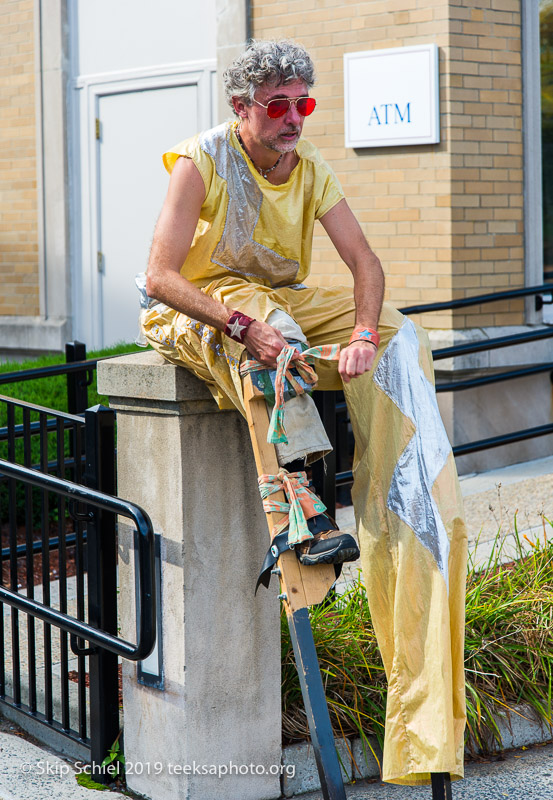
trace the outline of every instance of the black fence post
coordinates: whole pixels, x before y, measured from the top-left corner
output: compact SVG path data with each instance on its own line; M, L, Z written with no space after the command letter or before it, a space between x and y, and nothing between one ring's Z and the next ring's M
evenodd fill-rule
M330 516L335 518L336 507L336 391L320 391L314 392L313 397L331 445L334 449L324 460L320 459L312 465L312 479L316 490L326 506Z
M87 525L88 599L88 624L117 636L117 622L116 521L115 514L89 507L89 521ZM100 771L101 763L114 743L119 732L118 659L115 654L100 648L91 648L89 654L90 730L92 777L99 782L108 783L114 777ZM86 458L85 481L87 486L110 495L116 495L115 443L115 413L108 408L98 405L85 411Z
M88 374L86 368L81 372L73 372L67 374L67 390L68 412L72 414L78 414L84 412L88 405ZM65 346L66 363L72 363L86 360L87 356L85 343L77 341L67 342Z

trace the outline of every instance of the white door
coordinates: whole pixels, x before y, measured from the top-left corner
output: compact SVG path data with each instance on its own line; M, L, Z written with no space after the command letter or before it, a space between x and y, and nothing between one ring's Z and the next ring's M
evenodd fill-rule
M97 168L98 192L98 303L97 314L100 345L105 347L120 342L133 342L138 332L137 321L139 308L138 293L134 283L134 275L145 270L154 229L167 189L169 177L162 163L162 153L179 141L197 133L201 128L198 112L198 85L185 85L125 92L100 96L98 100L100 127Z

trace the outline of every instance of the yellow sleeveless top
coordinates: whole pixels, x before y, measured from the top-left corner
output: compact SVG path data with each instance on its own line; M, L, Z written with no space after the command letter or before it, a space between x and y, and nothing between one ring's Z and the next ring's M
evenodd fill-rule
M199 287L232 274L269 287L288 286L301 283L310 272L314 221L325 214L345 196L334 173L311 143L302 139L295 148L300 160L285 183L277 186L271 184L259 174L240 146L235 134L236 121L219 126L180 143L163 155L165 168L171 173L178 156L186 156L194 161L204 181L206 196L189 253L180 273Z

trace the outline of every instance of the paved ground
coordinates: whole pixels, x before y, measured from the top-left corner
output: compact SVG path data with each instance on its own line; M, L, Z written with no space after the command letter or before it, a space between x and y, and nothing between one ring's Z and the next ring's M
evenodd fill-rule
M92 800L96 797L91 790L77 785L75 767L69 762L15 734L16 727L4 722L0 727L0 800ZM553 743L508 752L492 760L466 764L465 780L454 783L452 787L453 800L549 800L553 800ZM359 781L355 785L346 787L347 800L431 800L431 787L400 787L376 781ZM296 800L324 800L321 791L296 796ZM123 795L107 790L100 796L106 800ZM83 766L77 762L76 769L81 770ZM227 800L241 800L230 796Z
M542 746L536 746L523 750L512 751L493 761L466 764L465 779L452 784L453 800L503 800L507 798L511 800L553 800L553 743ZM378 782L360 782L353 786L346 787L347 800L431 800L431 787L401 787ZM321 791L297 796L295 800L324 800Z
M80 786L76 780L76 773L85 767L82 762L72 763L42 745L34 738L10 721L0 716L0 800L94 800L101 795L92 794L90 789ZM123 797L120 793L103 791L101 797L106 800Z

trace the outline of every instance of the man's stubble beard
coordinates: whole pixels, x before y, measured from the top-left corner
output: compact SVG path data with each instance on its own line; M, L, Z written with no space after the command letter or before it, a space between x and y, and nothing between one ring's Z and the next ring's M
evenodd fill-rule
M276 135L268 137L263 137L261 144L267 148L281 154L294 151L301 135L301 130L297 130L297 136L292 142L284 142L280 140L279 135Z

